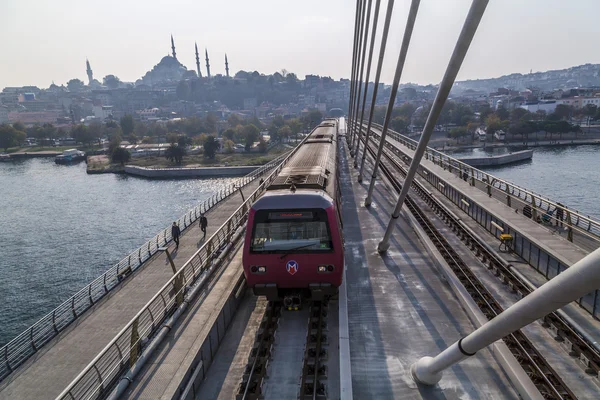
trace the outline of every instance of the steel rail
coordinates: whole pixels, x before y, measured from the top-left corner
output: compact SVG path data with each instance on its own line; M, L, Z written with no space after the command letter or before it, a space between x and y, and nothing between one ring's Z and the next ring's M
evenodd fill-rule
M281 304L278 302L269 302L261 323L262 327L259 327L259 331L255 339L256 350L251 351L250 358L254 360L247 365L248 375L242 377L242 381L238 389L236 400L254 400L262 398L262 383L266 374L267 363L271 353L271 346L273 342L281 310Z
M504 260L453 214L447 211L447 207L429 193L422 183L415 180L411 188L439 215L444 222L452 228L466 245L486 264L487 268L494 271L504 284L509 286L523 298L536 289L515 272L511 264ZM582 367L587 374L594 377L600 377L600 346L591 336L572 324L570 320L560 310L544 316L544 323L546 327L553 330L556 340L568 341L569 345L567 349L569 355L578 358ZM403 167L389 153L385 156L403 173L405 172ZM387 148L393 151L393 145L387 144Z
M501 313L503 309L481 282L473 273L443 236L428 219L409 194L405 202L407 207L430 238L440 253L447 262L487 318L491 319ZM572 392L529 340L520 330L503 339L510 350L524 369L532 378L534 384L546 398L561 399L577 399ZM386 163L381 163L380 168L396 192L400 192L402 185ZM405 173L405 169L386 152L384 152L385 159L392 164L393 168L401 173ZM374 152L369 145L366 147L373 157Z
M309 323L308 321L307 337L302 372L299 398L303 400L310 399L315 400L326 397L321 389L322 389L320 380L322 347L324 340L323 330L326 311L325 305L323 301L316 301L311 304ZM312 376L312 383L307 382ZM317 330L314 334L312 330ZM314 350L312 346L314 340ZM316 328L313 327L316 322Z

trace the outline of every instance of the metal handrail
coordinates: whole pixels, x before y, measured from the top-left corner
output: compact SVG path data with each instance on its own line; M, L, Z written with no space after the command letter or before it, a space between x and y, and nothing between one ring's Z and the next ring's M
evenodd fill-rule
M172 240L171 229L167 227L105 272L35 323L0 349L1 358L0 365L0 381L7 377L20 365L90 308L156 253L159 247L166 245ZM186 213L177 220L183 230L195 222L199 216L247 185L282 161L288 154L284 154L220 191Z
M572 227L582 235L600 245L600 222L588 216L584 216L578 211L569 209L565 206L561 206L544 196L500 178L494 176L469 165L444 153L428 147L425 153L425 158L431 161L462 179L461 174L467 172L469 180L472 180L472 186L476 186L473 180L478 181L487 187L487 185L496 189L516 200L531 206L534 212L547 212L551 210L562 209L564 216L562 222L569 227ZM419 142L388 129L388 135L410 149L414 150ZM554 221L559 221L554 214L549 218ZM378 128L383 128L378 124L372 124Z
M203 245L173 276L161 289L67 387L56 399L93 399L101 397L119 375L123 368L134 363L141 351L141 343L145 343L160 326L165 319L182 303L184 294L189 287L200 280L199 284L204 284L212 273L217 269L213 268L213 262L228 244L235 233L245 222L252 203L260 196L268 185L275 179L291 157L303 142L293 149L258 187Z

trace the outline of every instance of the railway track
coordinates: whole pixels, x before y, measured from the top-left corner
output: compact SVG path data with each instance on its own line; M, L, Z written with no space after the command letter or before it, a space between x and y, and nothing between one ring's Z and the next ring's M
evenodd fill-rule
M406 205L425 232L486 317L492 319L504 310L443 236L409 195L406 199ZM573 393L525 335L520 330L502 339L505 343L541 393L546 399L577 399ZM402 186L392 170L399 172L405 176L406 171L394 158L384 151L385 160L380 165L381 170L395 190L399 193ZM440 204L423 188L419 188L416 181L412 188L421 196L427 196L429 204L436 204L440 210L433 209L437 214L444 213L444 207ZM460 236L465 234L461 229L460 224L455 224L454 231ZM365 147L374 159L375 153L370 145ZM445 219L452 217L448 211ZM471 241L475 247L475 241ZM487 250L481 246L483 250Z
M411 187L427 204L457 235L466 246L481 260L483 264L497 276L504 284L508 286L522 298L531 293L535 288L531 286L514 273L511 265L482 243L480 239L427 190L421 183L415 180ZM581 368L589 375L596 378L595 383L600 385L600 351L597 345L581 332L559 312L554 312L544 316L543 325L551 331L557 341L562 343L564 348L570 356L577 359ZM405 178L407 170L394 158L384 151L384 155L400 172ZM388 143L386 147L405 162L411 162L392 145ZM376 131L372 131L373 135L381 137Z
M327 315L327 306L324 301L312 302L307 334L307 342L304 356L299 399L304 400L322 400L326 399L325 381L327 377L327 371L324 362L327 355L327 343L326 324L325 319Z
M236 400L256 400L262 398L263 390L263 384L266 376L266 372L271 355L274 340L279 318L281 313L281 304L278 302L269 302L266 309L257 333L253 347L251 351L245 371L236 396Z
M328 310L327 301L315 301L310 304L309 314L301 373L299 381L297 398L301 400L325 400L327 396L326 389L327 371L325 363L327 359L328 347L327 325L326 320ZM265 394L264 386L267 381L267 371L273 355L274 343L282 310L281 302L269 302L264 314L245 368L243 376L236 395L236 400L252 400L263 399ZM301 331L294 334L302 335Z

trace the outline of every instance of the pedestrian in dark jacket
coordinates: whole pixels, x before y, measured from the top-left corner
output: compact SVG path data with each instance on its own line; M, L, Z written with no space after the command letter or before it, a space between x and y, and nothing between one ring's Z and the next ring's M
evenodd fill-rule
M179 244L180 233L181 233L180 229L176 222L173 222L172 229L172 236L176 244L176 248L178 248Z
M200 227L203 233L203 239L205 238L206 234L207 223L207 219L204 214L201 214L200 220L199 225L200 223Z

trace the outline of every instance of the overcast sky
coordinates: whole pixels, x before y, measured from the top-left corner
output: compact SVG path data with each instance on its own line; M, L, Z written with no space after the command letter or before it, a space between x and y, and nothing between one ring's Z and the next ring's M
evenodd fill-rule
M174 35L178 59L190 69L195 69L194 42L197 41L202 53L208 47L212 74L224 73L224 53L228 54L231 73L247 69L269 74L284 68L302 78L309 73L340 78L350 76L355 4L353 0L306 0L295 2L288 0L171 0L167 1L139 0L112 0L94 1L72 0L0 0L0 87L28 85L47 87L52 81L60 85L72 78L86 80L85 59L89 58L96 80L113 73L125 81L136 81L170 51L170 33ZM600 21L600 0L491 0L460 73L458 79L484 78L517 72L542 71L589 63L600 63ZM422 0L402 82L435 83L440 81L470 5L471 0ZM392 80L410 1L396 0L383 71L383 82ZM381 0L379 34L382 29L387 0Z

